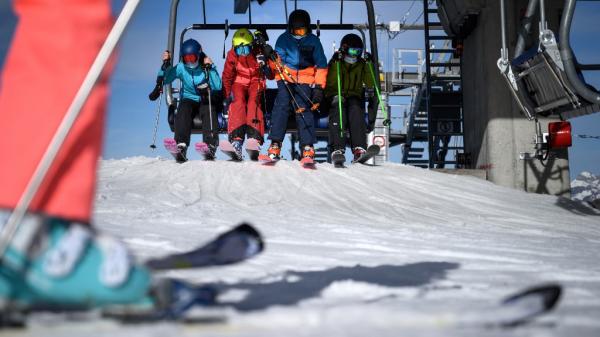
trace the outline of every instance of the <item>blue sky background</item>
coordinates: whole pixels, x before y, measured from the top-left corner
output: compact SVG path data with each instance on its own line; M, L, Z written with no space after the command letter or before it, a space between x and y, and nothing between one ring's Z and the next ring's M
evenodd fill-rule
M120 44L117 65L111 81L112 91L108 107L107 130L103 158L121 158L140 155L151 156L169 156L162 146L162 138L173 136L166 121L166 109L163 101L157 137L157 150L153 152L149 146L152 141L157 104L148 100L147 95L153 87L162 52L166 48L170 1L142 0ZM572 43L580 63L600 63L598 38L600 17L600 2L578 2L573 28ZM600 175L600 140L574 138L574 145L569 151L572 177L585 170ZM375 9L379 22L400 21L410 8L406 23L413 23L422 11L421 0L411 7L412 1L394 2L375 2ZM392 48L423 48L423 37L421 31L410 31L399 35L396 39L389 41L384 33L379 33L380 58L389 68ZM212 23L224 23L226 18L231 23L248 23L247 15L233 15L233 0L207 0L207 22ZM339 1L300 1L298 6L309 11L314 23L318 18L323 23L339 23ZM199 40L207 54L213 58L219 70L223 68L222 56L224 33L220 31L191 32L187 35ZM271 0L261 5L253 4L253 22L285 23L283 2ZM0 70L15 20L10 13L10 1L0 0ZM182 0L179 7L177 34L186 26L202 22L201 1ZM571 120L575 134L600 135L600 113ZM362 2L346 1L344 9L344 23L366 23L366 11ZM331 54L333 43L341 38L346 32L322 31L321 39L328 58ZM585 74L588 81L600 89L600 72L590 72ZM396 146L390 153L391 161L400 161L400 149ZM115 16L121 9L125 0L112 0ZM269 31L272 45L281 32ZM392 128L400 128L401 120L395 119ZM201 135L192 135L192 143L201 140ZM225 45L230 47L232 31ZM293 10L293 2L288 2L288 10ZM394 101L395 105L407 102ZM191 158L197 158L194 152Z

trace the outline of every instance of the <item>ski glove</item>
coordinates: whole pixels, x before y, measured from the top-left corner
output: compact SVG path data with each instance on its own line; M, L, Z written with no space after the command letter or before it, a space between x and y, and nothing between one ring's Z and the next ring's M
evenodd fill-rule
M229 107L232 101L232 98L229 96L223 100L223 116L229 116L228 115L229 111ZM224 117L226 118L228 117Z
M363 54L363 59L368 62L369 61L373 60L372 59L372 55L369 53L365 51Z
M322 102L324 93L323 89L320 85L316 85L312 91L312 95L311 100L313 104L313 105L310 110L318 110L321 102Z
M156 84L153 90L148 96L151 101L153 101L157 100L162 92L162 88L164 76L158 76L156 80Z
M256 57L256 59L260 67L262 67L266 64L266 60L267 60L266 56L262 54L258 54Z
M263 54L266 59L270 59L273 53L273 49L269 44L265 44L262 49Z
M207 83L200 83L196 88L196 92L199 96L203 97L207 97L209 92L209 84Z

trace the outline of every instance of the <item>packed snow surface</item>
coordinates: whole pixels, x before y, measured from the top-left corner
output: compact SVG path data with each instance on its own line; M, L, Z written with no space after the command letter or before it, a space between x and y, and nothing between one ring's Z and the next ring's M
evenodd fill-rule
M600 336L600 212L585 205L565 198L532 194L497 186L473 177L449 175L397 164L375 166L351 165L344 169L336 169L328 164L317 164L317 170L302 169L298 162L282 161L272 168L251 162L205 161L194 160L180 165L166 158L133 157L128 159L103 161L100 169L95 216L96 226L105 232L122 237L140 260L190 249L243 221L254 224L265 236L266 250L258 257L237 265L189 271L174 271L163 274L199 284L217 284L224 291L220 299L229 305L216 309L200 309L193 312L195 322L124 325L101 319L65 321L40 317L19 335L50 336L259 336L263 337L324 336ZM486 308L497 303L505 296L529 286L547 282L558 282L564 286L564 294L556 310L524 326L512 329L491 328L477 321L485 316Z
M572 195L572 199L591 203L594 202L598 202L600 206L600 178L593 174L589 172L584 171L578 175L576 179L571 182Z

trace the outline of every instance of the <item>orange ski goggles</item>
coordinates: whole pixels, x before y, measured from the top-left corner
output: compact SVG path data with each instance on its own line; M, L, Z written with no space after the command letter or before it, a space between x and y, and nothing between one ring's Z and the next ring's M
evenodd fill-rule
M293 28L292 31L293 35L300 36L305 36L307 33L307 28L303 27L299 27L301 28Z

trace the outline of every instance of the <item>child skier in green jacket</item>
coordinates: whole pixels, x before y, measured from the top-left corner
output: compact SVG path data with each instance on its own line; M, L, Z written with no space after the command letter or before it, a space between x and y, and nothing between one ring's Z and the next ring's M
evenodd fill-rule
M367 146L366 139L366 131L372 131L375 122L377 110L377 100L373 93L374 86L368 63L362 58L364 45L362 40L357 34L347 34L341 41L339 51L335 53L329 64L325 93L326 100L329 104L329 141L334 153L344 154L346 144L345 128L350 131L350 144L355 160L364 153ZM369 97L368 120L368 126L365 120L364 111L364 86ZM340 126L340 114L342 118L342 123ZM341 91L341 97L337 95ZM338 103L341 98L341 104Z

